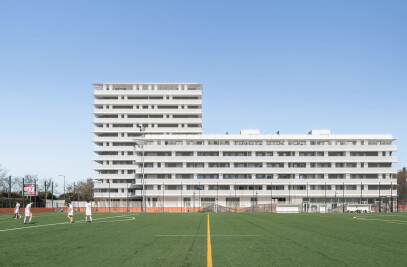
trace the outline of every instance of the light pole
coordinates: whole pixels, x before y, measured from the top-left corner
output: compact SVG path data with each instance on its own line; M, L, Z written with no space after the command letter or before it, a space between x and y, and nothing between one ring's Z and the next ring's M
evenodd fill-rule
M337 201L337 195L336 188L336 184L335 187L335 195L336 207L339 201Z
M255 200L256 202L256 206L258 203L258 192L256 190L256 196Z
M144 157L144 148L145 136L144 131L145 133L145 127L143 126L138 126L140 130L140 132L142 132L143 141L139 145L136 141L138 140L135 140L135 146L138 146L142 151L142 211L145 212L145 189L144 164L145 166ZM135 156L137 156L136 154Z
M194 208L193 212L195 212L195 192L194 190L193 197L194 204Z
M66 199L65 190L65 177L66 179L65 175L57 175L59 176L63 176L64 178L64 202L65 204L66 200L65 197Z

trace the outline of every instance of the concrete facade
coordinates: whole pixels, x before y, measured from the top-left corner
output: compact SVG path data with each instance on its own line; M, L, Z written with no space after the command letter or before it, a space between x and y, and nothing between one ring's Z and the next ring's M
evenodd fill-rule
M249 207L255 204L283 203L290 204L329 204L331 209L344 203L363 203L368 204L388 201L392 196L396 196L396 180L391 177L397 170L391 165L398 160L393 154L398 148L392 143L395 139L390 135L336 135L327 130L313 130L305 134L297 135L278 134L264 135L257 130L243 130L237 135L202 135L202 84L180 84L95 84L95 159L95 199L117 203L140 203L142 192L142 154L141 143L144 149L144 170L146 202L147 207L169 206L182 207L201 207L214 204L229 207ZM142 125L145 132L140 131Z

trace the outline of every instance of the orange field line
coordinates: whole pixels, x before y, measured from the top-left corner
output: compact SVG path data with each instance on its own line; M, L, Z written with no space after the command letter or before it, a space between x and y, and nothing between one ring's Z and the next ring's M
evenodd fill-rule
M207 267L212 267L212 255L211 242L210 235L211 237L210 230L210 225L209 214L208 212L207 219Z

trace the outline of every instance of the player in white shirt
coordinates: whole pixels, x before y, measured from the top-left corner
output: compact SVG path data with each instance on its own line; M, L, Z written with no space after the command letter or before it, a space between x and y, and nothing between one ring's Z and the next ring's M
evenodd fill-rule
M32 218L31 207L33 203L31 200L28 205L27 203L27 205L25 209L25 213L24 224L26 224L26 218L29 217L29 223L31 223Z
M70 219L70 223L71 223L75 222L73 220L73 205L70 203L68 203L68 213L67 217Z
M14 212L14 219L18 219L21 218L21 215L19 214L20 204L19 202L16 202L16 206Z
M90 217L90 221L89 221L91 224L92 220L92 216L91 205L90 201L86 201L88 202L85 204L86 209L85 214L85 222L88 222L87 218L88 216Z

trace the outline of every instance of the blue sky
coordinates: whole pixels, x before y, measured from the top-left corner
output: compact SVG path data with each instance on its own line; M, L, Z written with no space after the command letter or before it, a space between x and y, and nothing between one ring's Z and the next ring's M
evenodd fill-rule
M257 128L263 133L306 133L311 129L330 129L337 134L393 134L399 149L397 169L407 165L407 126L406 122L407 80L407 1L2 1L0 23L0 164L16 176L32 172L43 178L53 177L58 180L57 174L65 174L69 182L93 176L92 82L198 82L204 85L203 114L204 133L238 133L241 128Z

